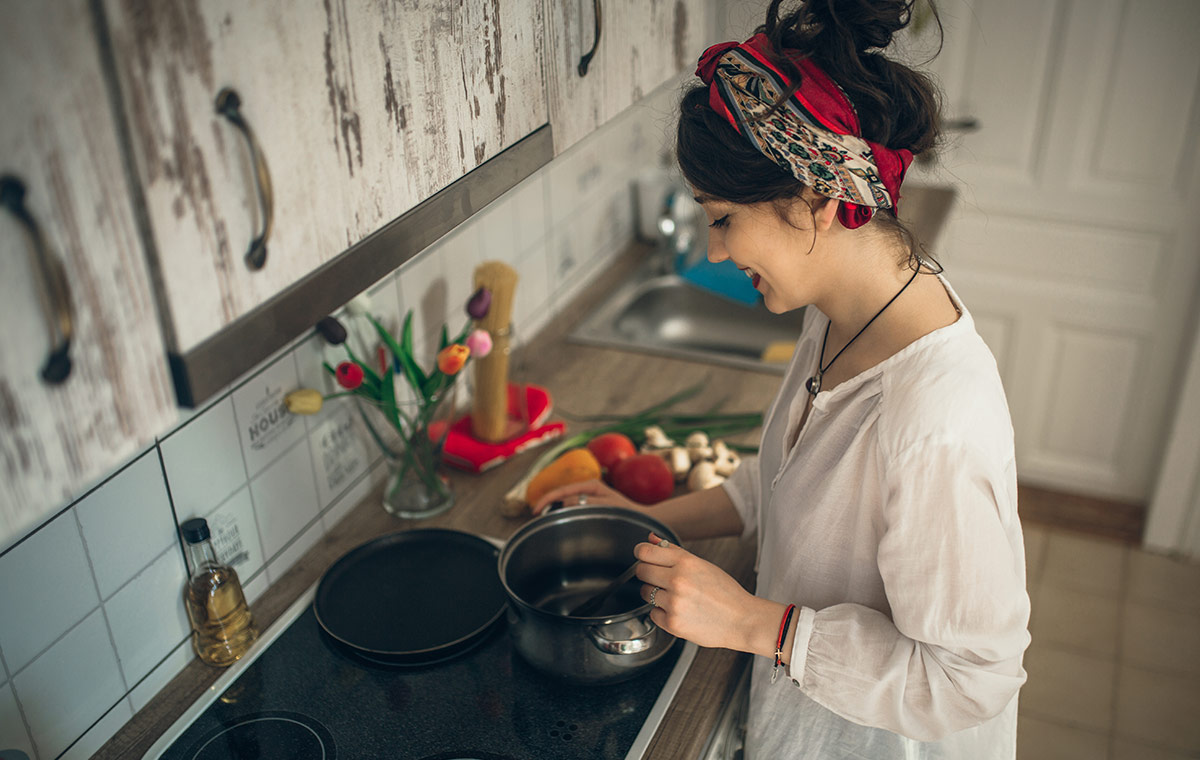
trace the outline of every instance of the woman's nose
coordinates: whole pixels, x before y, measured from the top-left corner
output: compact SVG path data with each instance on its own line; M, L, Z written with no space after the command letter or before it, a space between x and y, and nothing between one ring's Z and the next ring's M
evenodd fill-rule
M717 236L710 234L707 247L707 257L710 262L715 264L729 259L729 256L723 245L719 241Z

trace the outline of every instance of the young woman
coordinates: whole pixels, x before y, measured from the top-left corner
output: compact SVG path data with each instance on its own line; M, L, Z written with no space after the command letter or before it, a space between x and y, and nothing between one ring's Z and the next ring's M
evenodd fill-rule
M983 760L1015 757L1017 691L1025 679L1021 657L1029 642L1022 533L1017 517L1013 433L998 371L966 308L937 268L924 259L895 215L903 178L914 154L930 149L937 139L937 99L928 79L881 54L908 19L912 3L880 0L813 0L782 16L775 0L759 33L742 43L723 43L704 52L697 72L704 82L683 97L677 140L678 163L710 220L709 259L731 260L746 273L774 313L812 305L777 398L765 418L759 454L720 487L642 508L597 481L557 490L535 507L586 493L590 501L646 509L686 538L757 533L758 583L753 596L720 569L676 546L649 541L637 547L638 573L656 625L700 645L754 653L747 756L757 758L957 758Z

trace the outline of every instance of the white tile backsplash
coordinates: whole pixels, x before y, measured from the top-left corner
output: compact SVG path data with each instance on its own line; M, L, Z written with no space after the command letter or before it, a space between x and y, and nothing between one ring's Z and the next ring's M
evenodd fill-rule
M250 485L264 556L269 561L295 536L319 515L312 462L308 446L303 441L290 449L261 473Z
M30 757L34 757L34 752L29 735L10 684L6 683L0 686L0 751L9 750L14 750L23 752Z
M346 400L336 404L330 404L332 408L324 421L310 433L309 440L316 482L319 509L323 510L331 504L366 472L377 450L373 451L369 446L373 445L368 438L354 406Z
M281 456L306 434L306 427L301 418L289 413L284 405L284 395L300 386L294 358L288 355L270 365L232 393L232 399L247 473L252 479L272 462Z
M150 449L50 523L0 555L0 682L0 744L0 751L11 747L38 759L87 757L194 658L181 598L187 573L174 522L200 516L208 519L217 555L236 568L251 606L354 507L377 490L389 474L376 444L366 439L351 403L331 400L319 414L303 418L288 414L281 403L286 393L300 386L332 393L340 390L320 365L345 361L345 351L310 333L293 342L194 413L187 413ZM408 308L414 309L414 347L422 367L429 367L442 323L456 333L466 321L464 310L478 262L502 260L517 268L519 279L514 306L514 335L523 345L633 237L633 207L628 187L638 172L657 164L676 94L660 91L539 171L369 289L373 312L397 333ZM357 346L367 361L377 341L372 329L336 312L370 347Z
M106 600L168 547L176 545L176 525L173 518L157 450L151 450L82 500L75 508L101 597Z
M104 604L106 614L123 675L127 684L133 685L140 681L191 632L182 598L187 576L182 555L177 544L167 549L145 569Z
M86 557L74 511L69 509L0 558L0 641L0 650L11 674L19 672L40 652L99 606L99 598Z
M126 691L102 612L98 608L12 679L13 689L31 729L40 757L55 758L119 701L124 700Z
M214 550L221 561L235 568L243 582L260 571L264 564L264 557L249 487L245 486L237 492L206 517L211 533ZM193 516L180 513L181 522Z
M91 757L126 723L133 717L134 713L128 698L121 700L62 755L56 760L86 760Z
M160 447L172 499L180 521L209 513L248 481L232 399L228 396L161 442Z

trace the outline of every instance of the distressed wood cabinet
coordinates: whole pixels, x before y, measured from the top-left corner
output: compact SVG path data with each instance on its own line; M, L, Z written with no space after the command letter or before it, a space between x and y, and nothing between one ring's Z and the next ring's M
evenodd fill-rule
M714 4L705 0L545 0L548 42L547 91L557 155L651 92L683 72L694 70L698 57L706 45L715 41ZM591 53L584 73L579 62ZM599 41L597 45L597 13L599 17Z
M0 152L3 206L0 210L0 314L6 333L0 344L0 550L29 531L96 478L148 442L174 419L175 409L151 287L141 247L86 0L60 2L7 4L0 48ZM54 343L62 349L47 369L60 383L42 379ZM54 296L59 271L66 289Z
M102 0L133 158L152 233L151 261L160 289L171 350L186 352L547 121L541 58L542 0L347 3L343 0L250 1ZM217 110L218 94L227 87L237 92L239 117L257 139L253 150L243 128ZM247 262L247 251L270 222L264 263Z

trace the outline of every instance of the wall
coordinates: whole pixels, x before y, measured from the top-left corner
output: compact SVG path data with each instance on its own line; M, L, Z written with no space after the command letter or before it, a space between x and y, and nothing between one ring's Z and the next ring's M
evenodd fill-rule
M290 417L281 407L283 395L298 387L327 387L320 361L326 348L316 336L303 336L192 414L0 557L0 750L18 749L37 759L89 757L193 658L181 593L187 575L176 524L197 515L208 518L221 557L233 560L252 603L383 478L382 457L362 435L348 405L331 402L317 417ZM368 290L373 311L395 327L406 310L414 309L418 349L433 343L442 323L460 327L475 265L483 260L504 259L520 272L513 324L518 344L532 337L634 234L634 205L630 190L636 174L658 161L679 85L671 83L585 140Z

